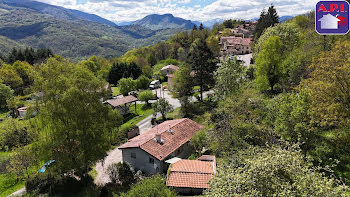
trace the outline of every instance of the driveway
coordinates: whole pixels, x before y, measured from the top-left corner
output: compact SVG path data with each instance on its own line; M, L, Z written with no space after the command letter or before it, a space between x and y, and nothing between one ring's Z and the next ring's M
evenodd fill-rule
M97 172L97 175L94 181L95 184L100 186L105 184L111 181L108 174L106 172L109 165L123 161L122 160L122 151L117 148L115 148L107 153L107 155L104 159L104 160L97 163L96 164L95 168Z

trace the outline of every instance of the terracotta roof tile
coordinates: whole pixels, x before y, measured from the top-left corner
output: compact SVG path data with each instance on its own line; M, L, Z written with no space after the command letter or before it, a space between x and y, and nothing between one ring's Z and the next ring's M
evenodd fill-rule
M212 162L208 162L197 160L188 160L184 159L177 162L172 165L171 172L181 172L198 173L202 173L213 174L213 164Z
M107 100L107 103L114 107L115 107L126 104L126 103L130 103L136 101L138 101L136 100L138 99L133 96L128 96L120 98L119 98Z
M175 187L194 188L205 188L203 189L209 188L209 184L208 183L210 179L215 175L211 174L203 174L195 173L175 172L171 172L167 180L167 186Z
M159 125L147 131L143 134L134 138L133 138L126 143L120 146L119 149L134 148L138 147L145 151L159 160L163 160L177 149L187 142L192 138L193 134L202 129L204 127L199 124L189 119L185 118L181 119L166 121ZM161 138L164 142L161 144L155 141L155 137L157 133L161 134ZM172 133L168 132L169 128L173 131Z
M167 186L175 187L196 188L209 188L209 183L208 185L209 180L213 177L216 172L216 160L215 156L208 155L204 155L196 160L188 160L184 159L176 162L171 166L170 173L167 179ZM200 160L203 159L204 161Z

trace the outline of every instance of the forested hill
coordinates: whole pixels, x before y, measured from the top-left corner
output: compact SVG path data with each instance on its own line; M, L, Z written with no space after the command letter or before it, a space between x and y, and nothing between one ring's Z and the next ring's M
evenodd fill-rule
M181 18L175 17L171 14L157 15L159 14L153 14L145 17L132 23L134 25L138 25L154 30L158 30L168 28L175 28L192 29L195 24L189 20L186 20Z
M93 14L90 14L76 10L69 9L44 3L30 0L0 0L0 3L3 4L10 6L14 8L26 8L31 9L37 12L42 14L46 14L59 19L74 20L84 20L99 23L108 25L113 26L118 26L113 22Z
M31 1L7 0L0 0L0 54L7 54L11 51L13 47L20 48L28 47L39 48L50 48L55 53L74 61L85 59L93 55L108 57L120 56L132 48L150 45L154 44L160 41L168 40L171 36L178 32L183 31L183 29L168 29L155 31L142 27L119 27L113 23L107 20L94 15L50 5Z

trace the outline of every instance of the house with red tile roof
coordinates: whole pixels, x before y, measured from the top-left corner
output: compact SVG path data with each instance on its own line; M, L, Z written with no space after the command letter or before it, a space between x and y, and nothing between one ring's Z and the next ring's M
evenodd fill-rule
M189 142L194 134L204 128L203 126L187 118L172 120L166 121L156 126L142 134L136 137L131 139L127 142L119 147L118 147L122 152L122 161L127 163L135 170L140 170L147 174L152 174L163 173L167 171L169 165L164 161L175 157L186 158L190 155Z
M162 75L165 76L169 74L173 74L174 73L178 70L179 70L179 67L171 64L171 65L164 66L161 70Z
M188 160L186 159L180 160L172 164L169 174L167 178L167 183L166 181L167 186L174 188L178 193L195 194L200 194L204 190L209 188L209 182L213 177L216 173L216 160L215 156L208 155L204 155L196 160Z
M248 54L252 52L251 49L250 45L251 43L251 38L244 38L238 37L231 36L227 37L222 37L220 38L221 54L222 56L231 55L231 56L238 55Z

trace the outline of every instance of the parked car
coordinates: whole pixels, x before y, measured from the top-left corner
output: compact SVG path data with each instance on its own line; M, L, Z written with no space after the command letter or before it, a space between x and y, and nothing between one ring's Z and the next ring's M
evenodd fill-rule
M149 86L150 89L156 89L161 87L160 81L159 80L155 80L151 82Z

